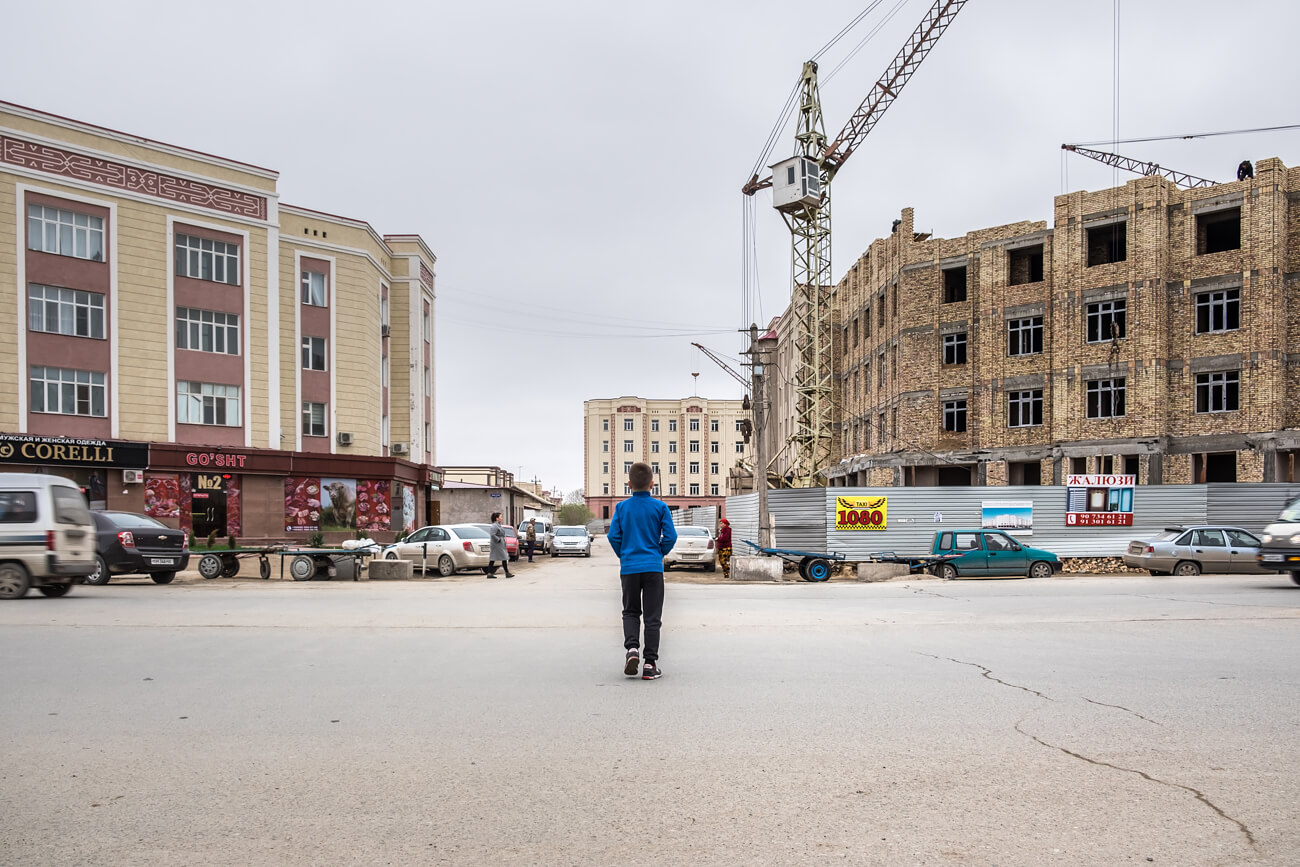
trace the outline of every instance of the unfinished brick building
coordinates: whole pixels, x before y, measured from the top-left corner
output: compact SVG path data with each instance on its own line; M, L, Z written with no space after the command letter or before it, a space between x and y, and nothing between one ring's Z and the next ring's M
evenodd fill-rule
M1024 221L941 240L913 232L912 211L905 209L891 236L875 241L836 287L838 420L842 454L829 471L831 485L1058 485L1069 472L1134 473L1141 484L1231 481L1295 481L1300 438L1300 169L1289 169L1276 158L1259 162L1254 178L1186 191L1162 177L1139 177L1117 188L1056 196L1053 225Z

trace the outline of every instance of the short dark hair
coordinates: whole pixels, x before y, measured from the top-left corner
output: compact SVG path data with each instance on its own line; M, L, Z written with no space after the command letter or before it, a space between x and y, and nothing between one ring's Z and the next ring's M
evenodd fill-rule
M649 491L653 485L653 476L651 468L646 462L636 462L632 464L628 475L629 487L634 491Z
M491 522L495 522L501 517L502 513L500 511L491 513L490 520Z

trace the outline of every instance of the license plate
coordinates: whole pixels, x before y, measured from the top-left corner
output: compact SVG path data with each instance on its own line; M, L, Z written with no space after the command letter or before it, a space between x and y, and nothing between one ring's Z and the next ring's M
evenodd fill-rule
M168 558L150 558L150 565L157 566L168 566L175 565L175 560Z
M688 559L699 558L701 555L697 553L685 553L681 556Z
M1264 554L1261 559L1265 562L1279 562L1283 561L1283 555L1279 554Z

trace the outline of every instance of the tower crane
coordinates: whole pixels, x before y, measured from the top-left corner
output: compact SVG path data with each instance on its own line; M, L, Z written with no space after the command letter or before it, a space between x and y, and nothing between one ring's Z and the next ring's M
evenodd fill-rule
M737 381L748 391L750 383L740 374L713 352L706 347L694 341L691 345L704 353L705 355Z
M1218 182L1165 168L1153 162L1146 162L1111 153L1093 150L1076 145L1061 144L1063 150L1093 159L1108 165L1147 176L1159 175L1181 186L1188 188L1215 186Z
M833 432L832 406L831 235L830 189L833 178L889 107L967 0L936 0L914 32L837 136L827 143L819 94L816 61L805 61L801 74L795 157L771 165L772 175L761 180L756 173L741 189L749 197L762 189L773 188L773 206L780 212L792 234L792 301L795 408L795 430L792 436L794 486L811 487L824 483L824 468L831 456Z

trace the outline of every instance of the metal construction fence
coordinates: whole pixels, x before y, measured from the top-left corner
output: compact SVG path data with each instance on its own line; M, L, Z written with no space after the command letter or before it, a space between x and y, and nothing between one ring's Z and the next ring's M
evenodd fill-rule
M1001 504L1013 503L1029 524L1011 531L1027 545L1043 548L1064 557L1121 556L1130 540L1147 538L1166 527L1205 523L1239 527L1258 534L1290 500L1300 497L1300 484L1244 483L1136 486L1133 490L1132 526L1068 526L1066 486L967 487L818 488L768 491L768 501L775 528L773 547L844 553L849 560L863 559L871 552L891 551L906 555L929 552L934 532L943 529L979 528ZM887 497L884 527L871 530L836 529L837 497ZM737 550L742 547L740 539L758 541L757 493L727 497L726 508Z

